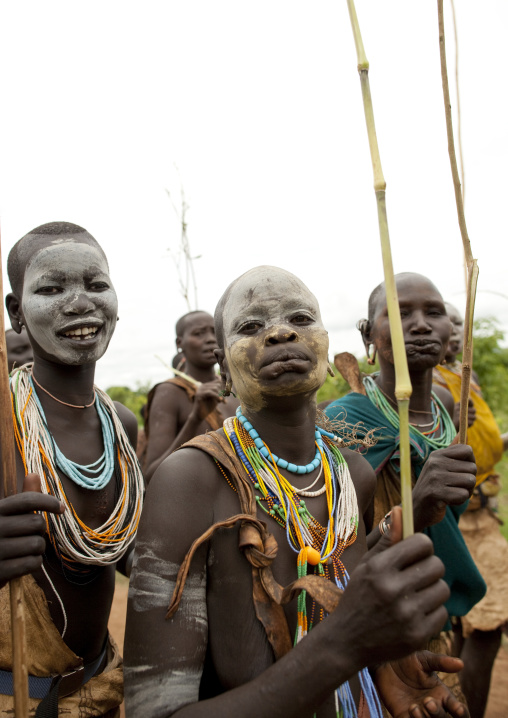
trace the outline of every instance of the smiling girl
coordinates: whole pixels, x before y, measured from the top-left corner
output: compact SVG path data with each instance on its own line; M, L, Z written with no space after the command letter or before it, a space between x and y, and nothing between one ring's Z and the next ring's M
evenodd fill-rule
M12 291L5 300L14 332L25 327L33 349L34 362L14 371L11 377L14 429L16 438L18 494L0 500L0 587L10 579L23 576L26 612L30 707L39 716L52 716L66 710L69 715L116 716L123 696L121 658L109 636L107 626L113 596L116 568L128 564L142 504L143 480L135 454L137 423L130 410L112 401L94 385L95 364L106 351L116 326L118 305L105 254L94 238L84 228L58 221L38 227L21 239L9 253L8 268ZM0 594L0 716L12 714L8 590L5 586Z

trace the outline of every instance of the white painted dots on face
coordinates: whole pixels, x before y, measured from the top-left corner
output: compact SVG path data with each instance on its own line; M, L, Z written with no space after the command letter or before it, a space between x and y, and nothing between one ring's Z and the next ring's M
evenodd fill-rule
M76 365L97 361L105 352L115 328L118 308L117 297L110 278L106 259L100 250L95 246L68 239L50 244L35 254L25 269L22 302L23 315L35 354L67 364Z
M232 288L223 312L223 322L226 358L234 388L244 407L257 411L265 405L269 396L286 396L316 392L326 379L328 348L328 335L322 324L319 308L316 298L298 278L282 269L266 266L254 269L242 276Z

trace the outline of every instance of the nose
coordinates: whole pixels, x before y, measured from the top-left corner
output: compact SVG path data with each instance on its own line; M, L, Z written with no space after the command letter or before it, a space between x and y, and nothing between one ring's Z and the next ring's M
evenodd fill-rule
M424 312L422 311L417 311L413 313L413 321L411 327L411 331L417 333L429 333L432 329L430 325Z
M94 304L86 293L82 292L74 295L68 302L64 310L66 314L73 315L78 315L85 314L96 309Z
M275 345L281 343L296 341L298 338L298 334L293 328L286 325L278 325L270 328L266 335L265 342L266 345Z
M209 330L206 335L205 342L210 345L217 345L217 341L216 338L215 333L213 330Z

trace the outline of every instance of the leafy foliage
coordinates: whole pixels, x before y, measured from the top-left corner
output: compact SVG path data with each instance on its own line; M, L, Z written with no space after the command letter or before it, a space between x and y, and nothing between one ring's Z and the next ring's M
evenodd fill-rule
M473 368L478 376L483 395L495 416L502 430L508 430L508 348L502 347L501 343L504 339L504 334L499 328L495 320L491 318L476 320L474 324L474 343Z
M123 404L135 414L139 426L143 426L143 419L141 414L141 410L144 404L146 404L148 392L150 388L150 385L138 385L137 389L133 390L124 386L114 386L107 389L107 393L113 401L117 401Z

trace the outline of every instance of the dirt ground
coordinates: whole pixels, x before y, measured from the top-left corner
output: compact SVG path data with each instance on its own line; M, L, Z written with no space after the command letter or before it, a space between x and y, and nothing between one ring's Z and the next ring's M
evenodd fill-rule
M505 637L495 663L488 705L486 711L485 718L507 718L508 714L508 641ZM128 580L124 577L117 574L117 579L114 600L109 625L110 630L115 640L123 651L128 584ZM124 717L123 706L122 707L122 718Z

